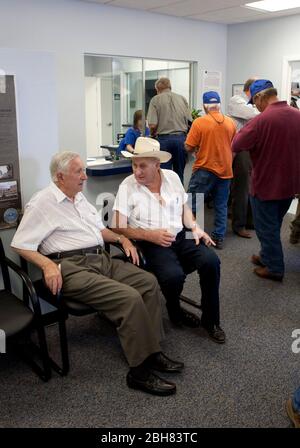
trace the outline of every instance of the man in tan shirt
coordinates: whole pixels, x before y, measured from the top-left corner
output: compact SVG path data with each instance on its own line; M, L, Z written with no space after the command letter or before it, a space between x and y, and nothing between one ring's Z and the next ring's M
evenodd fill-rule
M161 149L171 153L173 159L163 168L173 169L179 176L183 184L184 171L186 160L186 154L184 144L188 128L188 123L192 121L192 117L189 108L187 100L182 96L171 91L171 84L169 78L160 78L155 84L157 95L151 99L148 112L148 121L152 137L157 137L160 143Z

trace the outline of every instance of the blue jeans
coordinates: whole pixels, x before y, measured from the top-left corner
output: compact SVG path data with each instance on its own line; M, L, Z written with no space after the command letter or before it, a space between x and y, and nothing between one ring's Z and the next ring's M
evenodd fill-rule
M299 387L294 394L294 395L292 400L293 408L295 412L300 414L300 387Z
M164 165L164 168L169 169L173 169L177 173L180 178L181 182L183 183L185 165L186 163L186 153L184 145L187 136L183 133L181 134L174 134L162 135L158 136L158 140L160 144L160 150L169 152L172 156L172 159Z
M192 175L189 184L188 193L202 193L205 195L205 199L208 194L212 195L214 206L214 212L215 216L214 221L214 229L212 233L212 236L217 239L224 239L227 227L227 208L230 186L230 179L224 179L220 178L211 172L203 169L197 169ZM192 200L192 210L195 215L196 213L196 201L194 197Z
M268 269L272 273L284 274L284 259L280 234L283 219L289 208L292 201L292 198L281 200L269 200L265 201L261 200L256 197L251 196L250 199L252 208L254 224L257 236L260 242L261 246L260 256L263 263Z

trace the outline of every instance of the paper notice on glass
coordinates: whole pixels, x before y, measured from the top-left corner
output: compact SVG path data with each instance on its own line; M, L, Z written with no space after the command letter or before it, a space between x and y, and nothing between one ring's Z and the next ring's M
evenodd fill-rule
M222 73L219 71L212 71L204 70L203 73L203 92L211 91L215 91L221 94L222 86Z

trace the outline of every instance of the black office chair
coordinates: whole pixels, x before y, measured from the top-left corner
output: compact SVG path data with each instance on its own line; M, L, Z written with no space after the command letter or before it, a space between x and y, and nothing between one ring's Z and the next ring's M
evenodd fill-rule
M133 244L134 244L137 250L139 256L140 262L140 268L147 270L147 260L140 246L138 241L133 240ZM202 309L200 304L196 302L188 297L182 294L180 296L180 301L181 301L197 309Z
M53 369L62 376L67 374L70 368L68 344L65 322L69 315L79 317L98 313L99 317L106 320L105 316L104 316L92 307L80 301L64 297L61 292L57 295L53 295L46 285L43 278L41 278L33 282L39 298L44 301L55 307L59 317L48 321L48 324L57 322L59 327L60 343L61 359L62 365L57 364L49 355L50 364ZM110 247L113 246L117 248L119 252L112 256L115 258L129 260L120 244L110 243L105 245L105 250L110 254ZM24 271L28 272L28 263L21 257L21 265Z
M4 250L1 238L0 239L0 262L3 281L4 289L0 290L0 329L5 332L5 345L7 349L15 348L24 361L28 363L43 381L48 381L51 376L51 370L40 301L37 295L34 287L28 275L16 264L11 260L5 256ZM23 300L19 299L12 291L9 268L22 280L24 295ZM31 334L34 329L37 333L38 339L38 345L34 344L30 338ZM34 354L38 354L41 360L41 367L34 359ZM20 345L21 338L29 343Z

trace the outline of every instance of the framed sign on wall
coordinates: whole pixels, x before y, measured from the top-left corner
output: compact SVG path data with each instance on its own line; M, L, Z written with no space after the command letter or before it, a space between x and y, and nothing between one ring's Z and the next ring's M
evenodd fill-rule
M20 185L19 158L18 143L17 120L15 83L15 75L2 75L0 95L0 230L17 226L22 209Z
M243 93L244 84L232 84L232 96L238 95L242 95Z

